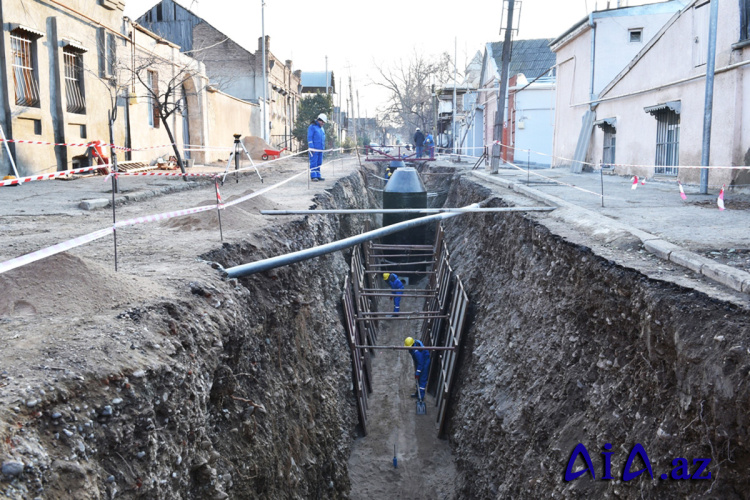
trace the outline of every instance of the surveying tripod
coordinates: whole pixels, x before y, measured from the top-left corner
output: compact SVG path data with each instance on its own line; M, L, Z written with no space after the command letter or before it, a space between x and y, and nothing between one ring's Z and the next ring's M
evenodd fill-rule
M243 152L255 170L262 183L263 183L263 179L253 161L248 151L240 140L241 134L233 134L234 139L233 150L229 157L225 171L222 180L222 184L223 184L229 172L229 168L234 158L235 172L235 178L237 183L239 182L240 154Z

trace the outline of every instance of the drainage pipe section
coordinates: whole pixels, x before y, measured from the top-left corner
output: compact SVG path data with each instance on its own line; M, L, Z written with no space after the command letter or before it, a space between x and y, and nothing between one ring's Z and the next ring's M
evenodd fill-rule
M237 278L292 264L351 247L365 242L408 229L454 217L461 213L442 213L409 220L333 242L315 247L229 268L223 271L224 276L230 278ZM479 208L480 204L476 203L462 208Z

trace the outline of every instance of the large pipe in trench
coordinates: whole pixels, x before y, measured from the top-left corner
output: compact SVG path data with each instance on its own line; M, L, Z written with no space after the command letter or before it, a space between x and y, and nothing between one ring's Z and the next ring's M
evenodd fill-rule
M229 278L237 278L295 263L351 247L361 243L425 224L450 218L466 212L481 211L480 204L475 203L461 208L462 212L448 212L431 215L398 223L330 243L311 248L225 269L223 275ZM549 207L527 207L525 211L542 210L549 210ZM509 207L513 209L522 207Z
M436 221L439 221L460 215L460 213L441 213L406 221L391 225L330 243L299 251L246 264L235 266L224 270L224 276L231 278L237 278L295 263L351 247L361 243L375 239L401 231ZM480 204L474 203L463 208L479 208Z

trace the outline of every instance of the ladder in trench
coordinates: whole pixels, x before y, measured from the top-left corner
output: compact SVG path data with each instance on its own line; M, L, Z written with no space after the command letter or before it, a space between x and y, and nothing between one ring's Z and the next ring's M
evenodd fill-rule
M434 245L386 245L368 242L353 249L350 270L346 279L342 298L347 338L352 358L353 386L356 400L359 422L363 435L367 435L367 414L368 394L373 391L371 361L377 349L404 349L400 346L377 346L378 322L386 321L422 320L420 339L425 346L432 348L427 392L436 397L438 437L444 438L446 431L446 416L449 410L459 354L469 301L460 277L455 274L449 263L449 253L444 241L442 226L437 231ZM429 275L428 286L423 289L405 289L401 299L421 298L426 300L421 311L405 311L395 314L389 311L382 312L374 310L377 297L391 297L390 290L381 287L377 277L383 272L396 271L385 260L407 256L421 260L416 261L429 263L429 271L416 272ZM416 271L405 271L414 275Z

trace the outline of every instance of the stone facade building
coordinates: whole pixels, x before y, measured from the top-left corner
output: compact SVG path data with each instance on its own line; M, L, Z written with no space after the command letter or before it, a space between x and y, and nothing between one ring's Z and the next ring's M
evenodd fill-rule
M180 47L123 16L124 2L109 0L3 0L0 4L0 19L3 29L0 39L0 124L6 137L13 141L0 146L0 177L11 174L22 176L66 170L89 164L87 144L94 141L118 145L118 161L154 162L156 158L174 155L173 142L181 149L183 157L202 163L225 160L227 153L213 148L232 145L232 134L259 135L262 114L258 103L244 101L210 85L204 64L182 52ZM170 89L169 106L177 109L166 121L172 138L158 115L154 95L163 96ZM273 73L280 80L292 71L277 68ZM113 117L110 142L109 117ZM108 158L111 152L105 146L103 153Z
M225 93L245 101L261 105L260 122L263 114L263 79L262 36L255 52L233 39L199 16L172 0L162 0L138 18L138 23L164 38L179 45L182 51L204 64L212 86ZM291 59L283 61L271 53L270 36L266 36L266 80L268 85L265 95L267 100L266 117L268 121L266 132L272 145L289 145L300 98L300 72L293 70ZM263 123L257 122L258 135L263 136Z

